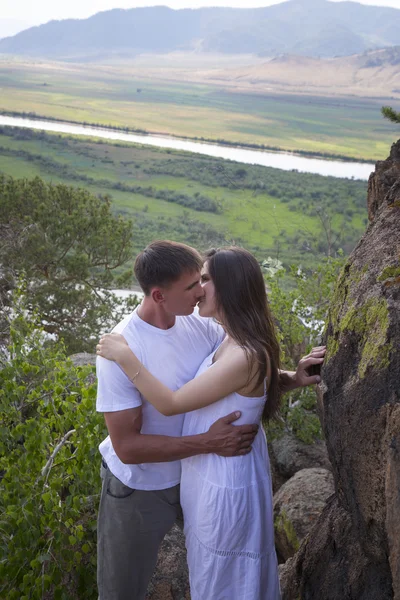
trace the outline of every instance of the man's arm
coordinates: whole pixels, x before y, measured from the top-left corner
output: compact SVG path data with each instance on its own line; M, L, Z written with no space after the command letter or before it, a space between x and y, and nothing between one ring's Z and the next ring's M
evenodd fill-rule
M319 366L323 363L327 347L323 346L313 348L311 352L300 360L296 371L279 371L279 378L282 393L286 393L297 388L319 383L321 381L321 377L317 374L310 374L310 368L314 365Z
M115 452L121 461L126 464L137 464L174 461L199 454L214 453L224 456L237 456L246 454L251 451L251 445L258 430L258 425L247 425L235 426L231 424L240 417L240 412L233 413L216 421L206 433L192 436L173 437L158 435L142 434L142 408L138 407L120 411L104 413L106 423Z

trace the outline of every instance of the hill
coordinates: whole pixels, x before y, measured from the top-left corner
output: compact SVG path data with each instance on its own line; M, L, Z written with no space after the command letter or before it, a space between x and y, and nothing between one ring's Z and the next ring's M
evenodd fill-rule
M197 69L181 68L180 73L181 81L205 82L242 92L249 91L261 93L281 92L298 94L302 93L333 97L350 95L355 96L400 99L400 45L390 48L376 50L346 57L324 58L317 58L292 55L282 55L262 62L254 61L250 64L234 66L230 64ZM169 72L164 70L164 77L168 78ZM177 76L172 70L170 76ZM155 70L151 72L155 75Z
M162 6L100 12L88 19L55 21L23 31L14 36L0 40L0 53L58 58L65 60L91 60L113 54L132 56L145 52L161 54L176 51L191 51L230 54L259 54L265 56L275 56L285 53L318 57L345 56L375 48L392 46L400 43L400 10L384 7L368 6L353 2L330 2L326 0L290 0L267 8L249 9L211 8L175 10Z

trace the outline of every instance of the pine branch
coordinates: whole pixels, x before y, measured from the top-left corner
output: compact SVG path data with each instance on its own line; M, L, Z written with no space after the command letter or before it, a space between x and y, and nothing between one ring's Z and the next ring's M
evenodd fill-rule
M381 110L382 115L386 118L392 122L399 123L400 125L400 112L395 112L392 108L388 106L384 106Z

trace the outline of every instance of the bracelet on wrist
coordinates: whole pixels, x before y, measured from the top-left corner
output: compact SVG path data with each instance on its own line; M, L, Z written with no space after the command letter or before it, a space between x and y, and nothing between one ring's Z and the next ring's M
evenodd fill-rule
M129 377L130 381L134 384L135 383L135 379L137 378L140 373L141 369L141 367L140 367L136 374L132 377Z

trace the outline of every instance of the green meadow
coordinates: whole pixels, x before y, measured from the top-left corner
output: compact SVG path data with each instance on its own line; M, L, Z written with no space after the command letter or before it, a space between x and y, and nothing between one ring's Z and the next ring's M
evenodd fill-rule
M297 263L310 268L322 256L340 249L350 252L366 226L366 182L345 180L242 164L178 151L166 150L131 144L111 143L100 140L52 134L32 130L1 127L0 132L0 172L17 177L39 176L48 181L84 187L95 193L110 197L114 211L132 219L135 252L155 238L169 238L189 243L201 249L232 242L241 244L253 251L260 260L269 256L280 259L286 264Z
M332 155L372 161L385 158L393 138L393 126L383 120L380 110L383 101L375 99L346 98L236 92L207 84L181 83L159 79L162 73L147 77L117 66L75 65L37 62L27 63L3 59L0 63L0 111L32 112L45 117L140 129L174 135L250 144L259 144L293 151L326 153Z

